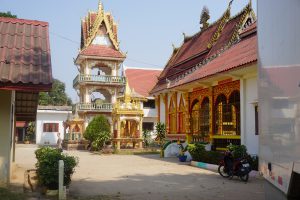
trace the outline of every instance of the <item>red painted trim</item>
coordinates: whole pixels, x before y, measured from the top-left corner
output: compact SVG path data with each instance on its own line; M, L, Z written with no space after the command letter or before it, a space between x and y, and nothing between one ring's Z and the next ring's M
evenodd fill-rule
M51 84L43 85L24 84L6 84L0 83L0 90L8 90L25 91L38 91L36 92L45 91L50 91L52 88L52 82Z

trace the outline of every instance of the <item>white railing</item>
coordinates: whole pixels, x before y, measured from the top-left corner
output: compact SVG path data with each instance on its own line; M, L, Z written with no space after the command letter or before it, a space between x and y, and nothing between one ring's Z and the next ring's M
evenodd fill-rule
M77 105L76 103L77 110L80 111L96 111L111 112L113 108L113 104L109 103L104 103L100 104L94 103L78 103Z
M77 75L75 79L73 81L73 85L74 87L78 84L82 82L93 82L109 84L118 84L125 85L126 83L126 78L123 76L119 76L101 75L93 75L79 74L81 75Z

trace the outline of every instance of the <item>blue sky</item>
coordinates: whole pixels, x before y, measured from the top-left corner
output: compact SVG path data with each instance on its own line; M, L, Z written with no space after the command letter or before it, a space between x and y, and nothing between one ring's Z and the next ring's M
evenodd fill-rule
M183 32L190 36L200 30L199 19L203 6L207 6L210 12L211 18L209 22L217 20L223 13L228 6L229 0L127 0L102 0L105 11L110 11L119 25L118 34L121 50L127 53L127 58L124 63L126 66L133 67L156 68L163 68L169 57L172 51L172 43L179 47L183 40ZM97 11L98 0L0 0L1 12L11 11L12 14L16 14L19 18L39 20L49 22L51 56L53 76L66 84L66 92L75 102L79 100L76 93L72 86L73 80L78 73L76 66L73 64L73 60L78 54L80 39L80 20L86 15L89 10ZM235 0L232 5L232 10L231 15L237 14L250 0ZM252 6L256 12L256 0L252 0Z

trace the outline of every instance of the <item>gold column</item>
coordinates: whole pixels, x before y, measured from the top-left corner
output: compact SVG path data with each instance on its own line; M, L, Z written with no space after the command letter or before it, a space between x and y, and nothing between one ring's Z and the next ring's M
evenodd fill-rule
M121 124L120 119L118 119L117 122L117 139L116 137L117 141L117 149L120 149L120 138Z
M214 130L213 131L214 117L213 109L214 105L213 107L214 103L213 93L213 89L211 86L209 89L209 122L210 120L209 124L210 122L209 129L209 139L210 141L208 142L212 143L213 142L213 138Z
M156 100L157 112L158 118L157 116L157 121L160 122L160 95L159 95L155 98Z
M164 94L164 98L165 110L165 119L166 131L168 135L169 129L168 114L168 94L166 94L168 93Z
M190 109L189 110L190 106L190 97L188 92L186 93L184 93L184 97L186 104L185 109L186 117L185 121L186 125L186 137L187 143L190 143L192 140L191 129L190 125L191 127L190 118L190 111L189 113Z

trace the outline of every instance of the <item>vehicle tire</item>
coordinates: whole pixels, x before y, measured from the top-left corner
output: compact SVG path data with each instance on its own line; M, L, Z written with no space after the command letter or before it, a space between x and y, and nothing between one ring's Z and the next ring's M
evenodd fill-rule
M225 168L224 164L220 164L218 168L218 171L221 176L225 178L228 178L229 176L225 171L224 172Z
M247 182L249 178L249 174L245 174L247 175L240 176L240 178L243 182Z

